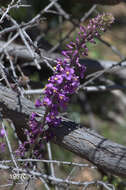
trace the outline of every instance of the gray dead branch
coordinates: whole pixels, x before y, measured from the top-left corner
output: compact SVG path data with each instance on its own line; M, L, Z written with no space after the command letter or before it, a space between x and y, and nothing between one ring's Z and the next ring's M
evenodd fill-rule
M106 70L105 72L113 74L112 73L119 75L121 78L125 79L126 78L125 74L126 68L126 61L123 61L120 66L116 61L109 61L111 60L106 61L100 60L84 59L80 59L80 63L83 64L85 64L87 68L86 73L86 75L90 75L90 73L92 77L93 76L92 73L94 74L98 74L95 72L98 72L102 70ZM35 65L34 62L34 58L30 55L28 50L27 50L26 46L17 44L16 43L12 43L7 46L6 45L7 42L3 41L0 41L0 47L3 47L0 49L0 53L1 55L4 51L5 48L7 53L11 56L13 56L19 59L23 59L24 61L24 65ZM41 54L41 58L36 52L35 57L40 64L46 60L51 63L54 64L54 62L57 58L58 57L63 58L63 56L61 54L57 53L51 53L47 51L43 50L45 49L40 49Z
M98 168L106 172L111 172L109 173L113 174L126 177L126 147L124 146L111 141L98 134L94 131L88 129L84 126L75 123L68 120L64 120L61 126L55 129L54 127L53 131L55 135L55 140L54 138L53 142L59 145L88 160L95 164ZM43 116L44 112L44 110L36 108L33 103L25 98L24 97L19 97L16 92L12 91L12 90L2 86L0 86L0 102L1 112L4 118L6 118L10 119L14 122L16 129L16 131L20 139L23 141L25 138L23 134L24 128L28 127L28 121L29 117L32 112L36 112L42 116Z
M10 55L18 58L21 59L25 60L25 62L33 62L34 60L34 58L30 55L29 51L28 51L26 46L17 44L16 43L12 43L6 46L7 42L3 41L0 41L0 47L3 47L1 48L0 49L0 53L1 55L4 51L6 48L6 50L9 54ZM41 50L41 54L42 58L40 60L40 57L36 52L35 56L40 63L44 61L44 59L49 58L47 59L51 58L51 60L55 60L59 54L55 53L49 53L42 49Z

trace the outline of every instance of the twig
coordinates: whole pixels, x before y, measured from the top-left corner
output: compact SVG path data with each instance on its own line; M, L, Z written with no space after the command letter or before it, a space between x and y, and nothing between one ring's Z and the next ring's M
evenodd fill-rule
M47 190L50 190L50 188L46 182L42 177L38 178L41 180Z
M48 154L49 160L52 160L52 155L50 143L48 141L47 146ZM55 174L54 167L53 163L50 163L51 176L55 177ZM56 186L55 185L55 190L58 190Z
M113 64L109 67L103 70L96 73L92 78L87 81L82 85L79 86L78 90L83 86L84 88L87 84L91 83L96 79L101 76L106 72L112 71L114 68L119 68L124 64L122 63L126 61L126 58L122 60L116 64Z
M106 188L108 188L108 190L113 190L109 188L109 185L111 184L107 184L101 181L97 181L83 182L74 181L61 179L61 178L54 177L44 174L30 170L27 171L26 169L18 168L13 168L8 166L2 165L0 163L0 168L3 169L7 169L5 170L12 169L12 171L23 173L27 174L28 175L36 176L37 177L41 177L45 179L46 180L50 180L55 184L59 185L60 184L64 184L73 185L80 186L84 186L89 185L87 186L93 185L97 185L95 184L102 185Z
M11 157L14 164L17 169L18 169L18 165L17 164L12 150L11 145L8 138L5 127L2 121L2 128L3 128L5 132L5 136L8 147L10 154Z
M33 159L17 159L18 162L35 162L50 163L57 164L58 166L62 164L65 165L73 166L84 167L88 167L94 169L98 168L96 166L92 166L88 164L79 163L73 162L63 161L51 160L47 160ZM5 164L12 162L11 160L2 160L4 161L0 161L1 165L3 163L7 163Z

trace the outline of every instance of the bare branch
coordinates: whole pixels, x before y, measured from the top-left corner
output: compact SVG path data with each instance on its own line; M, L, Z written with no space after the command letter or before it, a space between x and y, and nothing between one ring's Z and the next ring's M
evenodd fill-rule
M70 121L66 120L67 121L63 121L61 127L55 128L54 127L53 131L55 135L55 139L53 141L61 146L62 146L80 156L90 161L96 165L99 168L106 172L110 172L111 174L115 174L121 176L126 176L126 147L113 142L99 135L95 132L91 130L85 128L85 127ZM18 135L21 140L24 140L23 135L23 129L27 127L28 127L28 119L31 113L33 112L37 112L37 113L42 115L44 114L44 110L40 109L36 109L33 103L25 98L20 96L20 100L22 105L22 109L20 111L20 106L18 102L18 99L17 94L10 89L0 86L0 98L1 114L2 112L4 118L8 118L12 120L14 122L16 129Z
M1 169L5 169L7 170L12 169L13 171L22 173L26 174L30 176L38 177L42 177L43 179L52 181L53 184L61 185L62 184L74 185L79 186L85 186L96 185L100 185L105 187L106 189L111 190L113 189L108 187L111 185L109 184L107 184L101 181L97 181L99 180L95 181L86 182L74 181L65 179L65 180L61 178L51 176L37 172L36 171L28 170L20 168L15 168L4 165L1 165L0 163L0 167Z

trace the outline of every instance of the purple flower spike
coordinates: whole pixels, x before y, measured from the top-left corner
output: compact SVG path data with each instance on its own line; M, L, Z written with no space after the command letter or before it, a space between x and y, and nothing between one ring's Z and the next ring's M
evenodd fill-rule
M35 107L43 106L45 109L45 114L43 118L38 122L38 115L33 112L30 118L29 128L26 132L28 139L19 149L20 155L24 156L26 151L26 145L32 146L33 157L41 158L42 156L41 152L42 146L42 141L48 141L55 136L53 133L49 133L49 130L45 130L44 126L46 125L50 128L59 126L61 122L61 118L59 116L60 110L65 110L70 99L70 96L75 93L80 84L79 78L83 79L85 74L86 69L85 65L81 65L79 62L80 56L87 56L88 52L87 43L95 43L94 38L100 36L110 25L114 20L111 14L102 14L104 15L99 15L95 18L89 21L88 27L80 26L80 30L76 38L75 42L69 42L65 51L62 51L62 55L65 56L64 60L57 59L56 64L54 68L54 75L49 78L48 81L49 82L46 86L44 92L45 95L42 102L40 99L36 100ZM4 131L0 131L0 136L3 137L4 135Z

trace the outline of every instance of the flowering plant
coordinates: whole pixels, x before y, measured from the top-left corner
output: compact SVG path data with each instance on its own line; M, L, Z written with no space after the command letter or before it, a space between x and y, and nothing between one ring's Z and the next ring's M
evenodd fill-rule
M76 38L75 42L71 42L67 45L67 49L61 53L65 56L64 60L60 59L57 59L57 63L54 69L54 74L48 79L48 83L45 87L44 93L45 95L43 100L37 99L35 105L36 107L45 106L45 114L40 123L37 118L40 116L35 113L32 113L29 123L29 129L25 132L28 136L28 140L21 145L18 150L23 157L25 152L25 151L31 147L31 151L35 157L40 158L41 156L42 144L43 138L47 142L54 134L49 134L45 132L45 126L48 126L48 128L56 127L60 125L61 121L61 117L59 115L60 111L64 111L66 109L67 105L70 100L70 96L75 93L77 88L79 87L80 83L79 79L84 77L84 75L86 68L85 66L80 64L79 61L80 56L87 56L88 52L87 43L95 43L94 37L100 37L101 33L105 31L110 25L114 20L111 14L103 14L96 17L90 20L88 26L80 26L80 30Z

